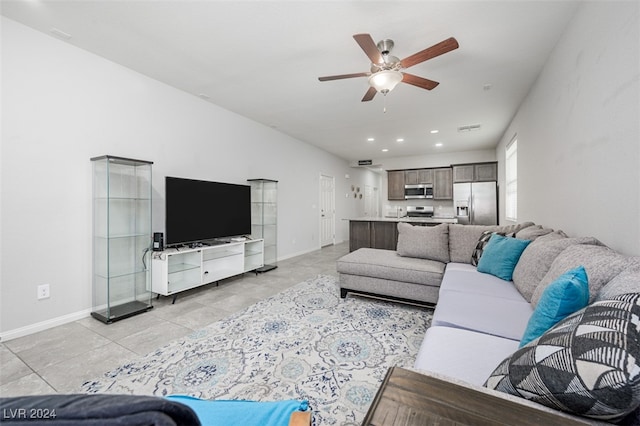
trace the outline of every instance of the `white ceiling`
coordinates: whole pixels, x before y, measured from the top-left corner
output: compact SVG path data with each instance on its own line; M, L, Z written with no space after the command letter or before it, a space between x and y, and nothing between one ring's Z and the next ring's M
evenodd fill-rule
M2 0L2 14L52 36L52 27L72 36L67 42L194 95L207 94L208 101L269 126L349 160L418 155L492 148L496 145L576 9L578 2L565 0L553 1L283 1L95 0L91 1L31 0ZM372 102L359 102L368 88L366 77L319 83L319 76L369 71L370 61L351 36L357 33L370 33L376 42L387 37L395 41L394 55L401 59L452 36L458 40L460 48L410 68L407 72L441 82L432 92L402 83L385 98L379 93ZM481 124L480 131L457 132L458 126Z

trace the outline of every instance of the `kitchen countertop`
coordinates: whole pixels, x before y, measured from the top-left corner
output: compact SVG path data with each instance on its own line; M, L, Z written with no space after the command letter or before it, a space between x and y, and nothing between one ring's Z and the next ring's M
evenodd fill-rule
M456 218L436 217L427 218L415 217L408 217L406 216L398 218L394 217L385 217L379 216L375 217L371 216L364 216L366 217L350 218L344 220L355 221L362 221L389 222L396 222L419 223L452 223L454 224L458 222Z

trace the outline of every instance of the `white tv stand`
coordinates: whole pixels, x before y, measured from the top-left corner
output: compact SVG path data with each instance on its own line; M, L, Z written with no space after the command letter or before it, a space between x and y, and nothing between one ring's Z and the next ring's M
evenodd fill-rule
M165 296L174 295L174 303L177 293L247 272L254 271L264 265L264 239L256 239L237 242L231 242L208 246L203 246L191 248L171 248L161 252L153 252L152 259L152 281L151 292Z

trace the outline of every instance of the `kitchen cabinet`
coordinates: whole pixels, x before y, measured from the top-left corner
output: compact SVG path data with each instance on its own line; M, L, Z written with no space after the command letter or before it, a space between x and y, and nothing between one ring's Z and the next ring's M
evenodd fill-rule
M407 170L403 173L405 173L405 185L414 185L418 184L418 171L416 170Z
M466 164L453 166L453 183L470 182L497 181L497 162L485 162L487 163Z
M405 185L428 184L433 184L433 169L414 169L410 170L405 170Z
M400 170L398 171L388 171L388 200L404 200L405 198L404 192L405 182L405 170Z
M349 250L354 251L360 248L372 248L390 250L396 250L398 239L398 222L403 222L418 226L436 226L442 223L455 223L456 221L448 222L440 220L426 221L417 219L413 221L406 218L397 220L389 219L379 220L371 219L364 219L349 220Z
M371 222L371 236L370 234L371 247L376 248L390 250L396 250L397 246L398 231L396 222Z
M475 181L479 182L484 181L497 181L497 163L493 162L494 163L487 163L477 164L474 166L475 176Z
M421 169L417 171L418 177L418 183L421 184L433 184L434 182L434 170L432 169Z
M397 246L398 231L397 230L397 222L389 222L350 220L350 233L349 237L350 247L350 251L354 251L360 248L373 248L380 249L395 250Z
M371 221L350 221L349 232L349 249L351 252L364 247L366 248L371 247Z
M433 179L434 183L433 192L433 200L453 200L452 168L440 168L433 170Z

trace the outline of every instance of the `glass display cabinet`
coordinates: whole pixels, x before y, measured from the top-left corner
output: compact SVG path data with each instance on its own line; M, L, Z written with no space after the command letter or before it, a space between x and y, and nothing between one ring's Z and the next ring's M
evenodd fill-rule
M92 316L105 323L109 323L152 309L150 253L152 240L151 209L151 194L152 162L137 160L106 155L92 158L93 178L93 251Z
M264 265L256 270L256 272L264 272L277 268L277 181L266 179L249 179L251 187L251 212L252 232L251 237L254 239L264 239Z

